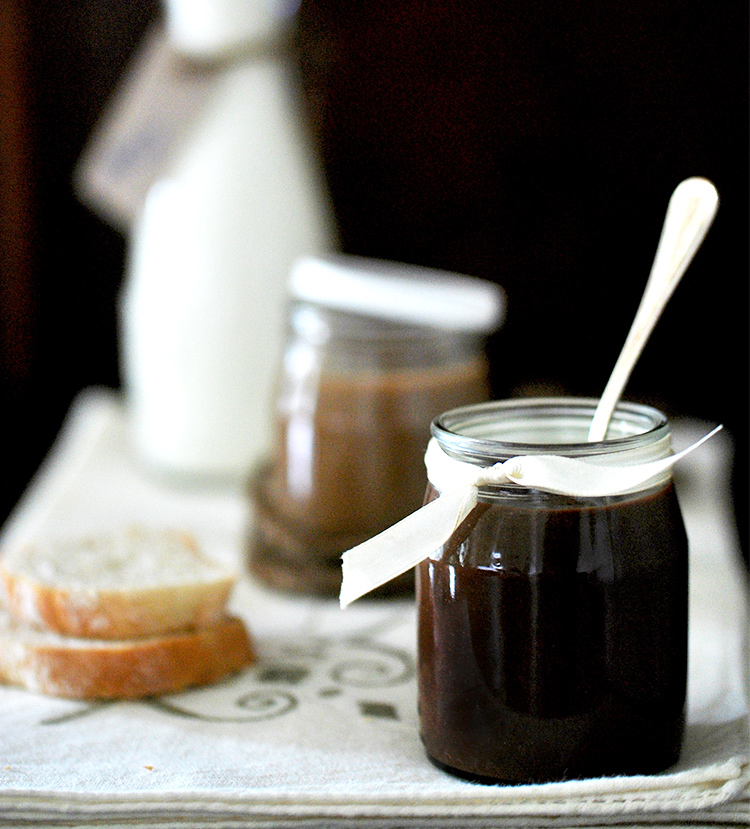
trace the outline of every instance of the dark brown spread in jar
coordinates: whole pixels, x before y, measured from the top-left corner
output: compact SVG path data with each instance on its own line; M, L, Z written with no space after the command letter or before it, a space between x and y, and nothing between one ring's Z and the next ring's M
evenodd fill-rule
M481 781L530 783L591 776L656 773L677 761L683 732L687 657L687 541L673 486L669 483L655 491L595 500L590 504L540 493L527 493L516 502L480 502L445 546L441 556L424 561L418 568L419 640L419 705L422 739L430 759L449 771Z

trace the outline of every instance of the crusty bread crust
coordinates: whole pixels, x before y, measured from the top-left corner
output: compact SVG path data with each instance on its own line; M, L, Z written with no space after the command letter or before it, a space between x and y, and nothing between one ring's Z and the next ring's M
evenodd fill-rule
M66 637L27 628L0 611L0 680L40 693L84 700L133 699L180 691L189 687L209 684L247 667L255 661L255 653L245 626L237 617L227 615L211 626L190 632L130 641L104 641Z
M121 591L103 589L89 590L41 584L19 574L8 573L0 563L0 575L5 591L5 601L13 616L31 625L48 629L64 635L114 640L148 637L211 626L222 617L234 580L226 576L215 581L180 585L178 589L171 586L133 589Z
M127 532L112 538L80 539L80 551L94 558L97 552L107 553L107 543L123 545L133 556L114 563L113 570L86 574L85 579L68 581L48 575L45 571L61 567L78 553L75 541L66 547L51 545L6 552L0 560L0 573L7 607L15 619L68 636L116 640L155 636L213 626L223 616L229 595L236 579L235 575L202 556L192 538L184 533L151 533L131 527ZM169 545L179 565L172 559L158 579L138 581L136 568L151 557L155 562L159 561L159 545ZM118 573L117 566L123 569L123 583L112 583L112 572ZM132 559L133 573L127 572Z

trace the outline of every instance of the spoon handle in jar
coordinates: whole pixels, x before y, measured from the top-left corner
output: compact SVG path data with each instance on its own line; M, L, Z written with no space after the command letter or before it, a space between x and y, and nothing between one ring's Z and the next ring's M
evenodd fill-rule
M713 184L704 178L694 177L681 182L671 196L649 278L637 312L626 340L598 405L587 436L590 442L604 440L614 410L635 364L663 310L706 235L718 208L718 194Z

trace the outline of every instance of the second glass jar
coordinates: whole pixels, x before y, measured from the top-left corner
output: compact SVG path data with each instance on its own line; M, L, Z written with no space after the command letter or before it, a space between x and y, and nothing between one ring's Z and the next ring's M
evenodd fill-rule
M488 366L484 351L485 337L500 319L502 296L497 286L459 276L347 257L302 262L293 276L288 339L276 398L274 454L258 470L251 484L256 519L250 552L250 568L262 582L287 590L324 595L337 595L341 580L341 553L390 526L421 505L425 482L423 462L429 420L449 408L487 399L489 392ZM409 574L382 588L380 594L398 594L412 589L414 576ZM480 314L469 315L455 299L468 296L484 303ZM336 284L327 288L332 273Z

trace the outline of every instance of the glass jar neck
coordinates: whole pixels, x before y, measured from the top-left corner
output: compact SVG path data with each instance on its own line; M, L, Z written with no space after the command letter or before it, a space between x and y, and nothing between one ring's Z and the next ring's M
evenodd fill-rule
M595 399L559 397L498 401L455 409L436 418L431 425L432 434L446 454L458 460L486 467L518 456L539 454L583 458L596 462L628 465L662 458L671 454L671 442L668 421L662 413L651 407L635 403L619 403L612 420L606 441L587 442L588 430L597 405Z
M382 318L362 316L318 306L314 304L298 302L292 306L289 319L292 339L325 353L327 362L332 365L340 363L342 367L372 363L381 367L404 368L458 363L483 354L483 339L475 333L440 329L401 323Z

